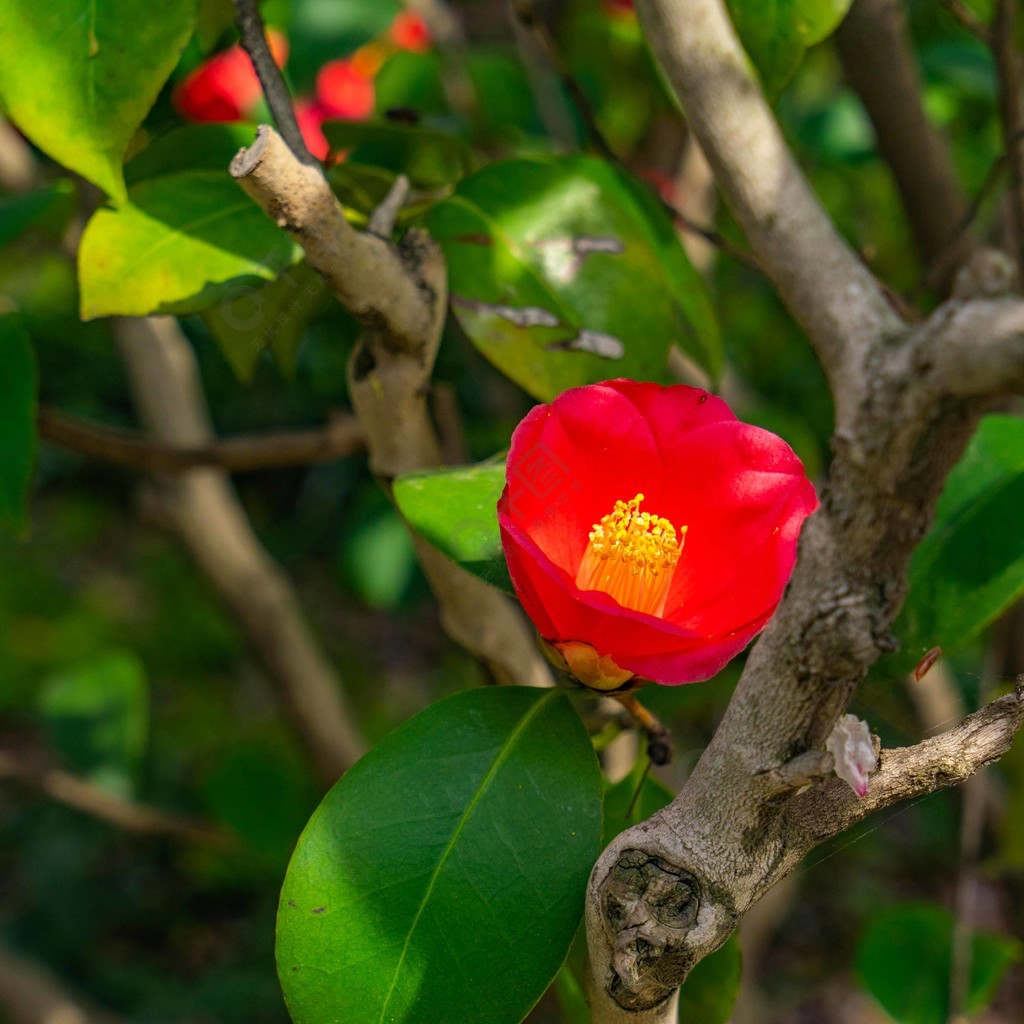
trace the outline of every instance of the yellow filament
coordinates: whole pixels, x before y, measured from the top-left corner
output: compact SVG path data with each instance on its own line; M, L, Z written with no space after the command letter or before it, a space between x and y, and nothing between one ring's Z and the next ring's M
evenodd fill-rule
M582 590L597 590L609 594L623 607L657 616L662 614L687 530L685 526L678 532L667 518L638 510L645 496L641 492L629 502L618 500L613 510L594 526L576 576L576 585Z

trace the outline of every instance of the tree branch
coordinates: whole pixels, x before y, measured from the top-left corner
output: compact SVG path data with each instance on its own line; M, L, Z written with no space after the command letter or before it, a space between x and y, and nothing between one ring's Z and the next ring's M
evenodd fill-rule
M840 424L851 418L867 348L875 336L899 332L901 324L874 278L837 234L790 153L758 85L721 0L638 0L637 9L647 38L683 106L690 125L714 170L721 191L747 236L758 261L809 336L832 384Z
M1015 692L1001 697L966 718L954 728L911 747L889 749L881 752L878 771L871 776L866 796L860 799L845 782L833 778L796 796L790 801L785 814L785 826L791 845L787 849L784 871L794 866L814 847L846 830L876 811L965 781L986 765L999 759L1009 748L1024 719L1024 687L1018 686Z
M239 30L241 44L248 55L259 80L266 101L279 131L294 155L303 163L309 165L318 165L316 158L311 154L304 140L296 118L290 94L281 71L274 60L267 41L265 28L259 9L257 0L234 0L237 26Z
M365 432L371 467L389 492L391 480L399 474L441 465L441 448L428 406L430 378L446 315L446 267L440 250L424 231L409 230L399 247L373 234L361 234L352 228L319 169L301 166L272 130L262 125L255 144L235 157L231 170L245 190L302 245L311 264L324 276L339 302L362 322L365 328L349 364L349 391L354 411ZM552 676L520 611L506 596L466 572L415 535L417 555L439 603L442 625L454 639L479 657L497 681L549 686ZM390 218L390 209L372 220L374 224Z
M290 583L260 544L225 474L216 469L193 469L174 478L157 481L157 493L167 517L246 634L270 676L324 783L332 784L366 749L345 700L341 682L309 629ZM133 396L141 418L161 443L192 449L210 444L211 431L193 354L174 318L115 321L115 334L130 377Z
M431 327L436 299L424 282L413 277L390 241L355 230L348 222L320 168L301 164L274 130L263 124L252 147L240 150L230 165L230 173L273 221L290 233L303 248L311 265L323 276L340 304L366 325L385 325L394 344L414 350Z
M1014 256L1019 270L1024 272L1024 140L1021 136L1024 129L1024 111L1021 94L1021 61L1017 50L1016 28L1018 20L1016 0L997 0L991 33L991 42L997 70L1000 120L1009 167L1009 197Z
M958 267L966 261L973 248L973 239L959 229L968 206L943 138L928 119L923 107L921 81L909 41L904 6L899 0L856 0L835 36L845 72L862 101L875 130L879 152L893 172L923 264L932 263L941 253L945 277L941 283L947 284Z
M124 799L61 769L35 766L26 763L11 752L0 750L0 777L21 783L72 809L98 819L135 835L168 838L187 843L229 849L235 845L234 839L218 827L183 817L143 803Z
M178 474L203 466L238 472L333 461L365 450L363 431L354 417L343 414L332 415L325 429L216 440L204 445L188 448L174 446L134 432L106 426L75 417L49 406L40 406L37 419L40 438L51 444L88 457L151 473Z

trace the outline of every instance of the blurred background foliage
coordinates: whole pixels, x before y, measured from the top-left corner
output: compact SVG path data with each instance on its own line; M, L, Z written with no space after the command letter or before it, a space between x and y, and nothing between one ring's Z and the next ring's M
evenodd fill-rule
M142 477L42 444L38 453L27 529L0 539L0 750L55 764L105 790L229 829L240 841L231 848L128 835L10 781L0 781L0 936L6 945L41 962L88 998L133 1021L282 1022L286 1017L273 967L274 916L281 879L296 837L323 791L241 631L147 504ZM767 902L745 936L746 973L737 1022L946 1021L950 918L969 872L975 923L998 937L974 959L992 970L972 983L973 1005L991 1023L1024 1019L1024 984L1017 942L1024 941L1024 752L1019 744L972 795L989 810L964 868L964 790L936 794L873 821L819 852ZM269 0L262 12L288 44L287 77L308 111L311 139L335 102L326 139L349 157L334 173L357 218L369 212L398 170L409 174L425 196L443 197L463 175L494 160L587 150L587 125L535 37L494 0L453 0L448 6L465 31L441 44L391 0ZM319 638L344 677L361 729L372 742L436 699L484 681L479 666L446 638L400 519L358 455L322 465L238 474L234 480L261 541L294 582ZM21 228L0 205L0 298L17 309L36 346L41 402L114 427L136 424L125 379L106 319L81 322L74 260L65 241L81 200L96 205L90 187L45 163L38 208ZM894 293L932 304L890 173L875 151L872 128L829 42L814 46L778 92L776 108L786 135L842 233ZM737 259L703 248L693 258L707 279L724 352L723 385L738 415L785 436L818 480L827 464L832 409L824 379L805 340L762 275ZM693 180L679 171L686 137L626 0L567 0L543 4L558 59L586 96L601 134L620 160L672 202L688 204ZM346 403L345 368L356 330L347 314L315 295L279 345L253 351L212 314L184 316L219 435L318 425ZM908 3L927 112L947 137L968 196L978 194L1001 151L992 56L938 3ZM234 43L228 2L202 0L200 25L134 143L136 181L184 165L221 168L251 129L212 126L208 110L183 92L186 81ZM434 379L456 399L464 463L499 454L533 399L485 360L456 318L450 316ZM673 728L679 754L662 781L678 787L712 733L740 669L735 664L705 686L648 688L646 700ZM1012 610L987 633L967 639L943 667L963 707L976 707L1022 671L1020 616ZM888 744L913 743L922 733L921 700L901 679L903 666L871 676L854 708ZM889 994L892 975L919 971L925 996L909 1009ZM745 243L725 211L710 205L701 213L738 249ZM997 194L982 202L975 227L982 237L999 231ZM537 1021L561 1019L551 994L536 1010ZM267 117L258 99L238 116L254 122ZM161 153L158 140L172 129L183 133ZM336 94L324 84L324 67L334 66Z

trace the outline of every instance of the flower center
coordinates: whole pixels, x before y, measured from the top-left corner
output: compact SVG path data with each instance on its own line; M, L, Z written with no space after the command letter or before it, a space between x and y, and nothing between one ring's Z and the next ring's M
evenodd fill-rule
M609 594L623 607L657 616L662 614L687 530L685 526L678 532L668 519L638 509L645 496L641 493L629 501L617 501L612 512L595 524L576 576L576 586L582 590L597 590Z

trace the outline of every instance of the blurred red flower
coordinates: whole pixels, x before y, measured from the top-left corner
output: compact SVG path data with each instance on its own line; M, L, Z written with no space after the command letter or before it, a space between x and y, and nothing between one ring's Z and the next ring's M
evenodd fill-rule
M396 15L390 26L388 34L392 42L397 48L412 52L420 53L428 51L432 44L432 37L426 24L420 16L407 10Z
M764 429L739 422L724 401L696 388L617 380L566 391L549 405L536 406L515 429L508 458L506 485L498 504L498 519L511 577L520 600L541 635L582 682L600 690L615 690L644 679L672 685L711 678L761 630L774 612L793 569L801 525L817 506L817 497L799 459L782 439Z
M261 86L248 56L237 43L228 49L214 55L193 71L177 88L174 98L179 111L189 120L200 122L230 122L242 120L252 112L261 98ZM268 30L268 42L277 66L283 66L287 59L288 47L284 36L273 30Z
M304 98L296 101L294 106L297 124L304 141L311 154L319 160L325 160L329 154L330 146L322 130L322 125L327 116L325 110L314 100Z
M375 99L374 81L351 59L338 59L325 64L318 73L316 81L316 93L318 104L325 116L355 120L362 120L373 114Z

